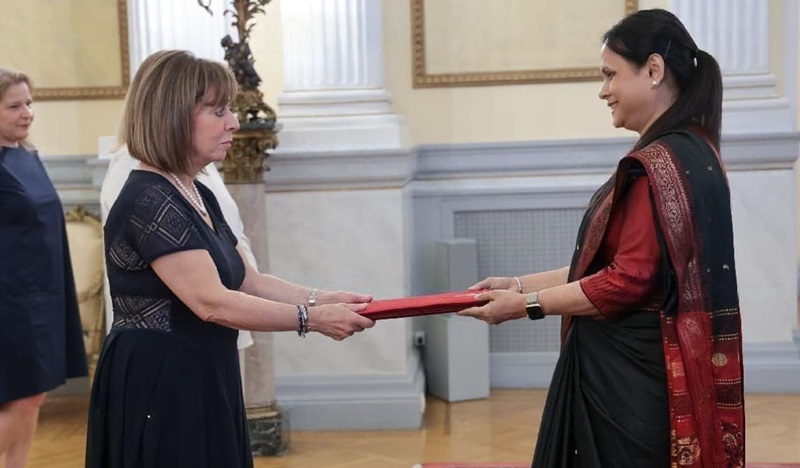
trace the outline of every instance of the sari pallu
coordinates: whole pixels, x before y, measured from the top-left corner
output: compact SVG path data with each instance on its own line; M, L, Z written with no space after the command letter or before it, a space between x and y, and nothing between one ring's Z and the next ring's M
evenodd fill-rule
M612 207L633 173L644 171L650 183L655 218L658 224L664 269L664 304L660 316L669 401L671 465L677 467L744 467L744 419L741 329L735 268L729 189L720 158L700 133L693 131L677 131L663 135L645 148L630 153L621 160L615 175L593 197L579 233L577 247L570 270L569 282L577 280L585 275L601 244ZM565 318L561 335L565 338L572 321Z

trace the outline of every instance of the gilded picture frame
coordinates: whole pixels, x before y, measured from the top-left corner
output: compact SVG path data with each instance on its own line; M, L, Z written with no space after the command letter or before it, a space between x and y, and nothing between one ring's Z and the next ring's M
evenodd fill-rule
M59 0L58 4L47 2L51 6L44 9L39 1L17 2L7 5L11 10L6 18L8 22L0 20L0 36L5 35L3 43L17 45L0 51L0 66L18 69L29 75L33 83L33 98L37 101L108 99L122 99L126 94L130 79L128 39L127 0Z
M542 83L594 81L601 78L597 65L586 60L579 64L558 64L558 66L508 68L504 69L477 70L467 64L459 71L457 60L449 60L449 69L436 71L429 61L438 53L440 57L448 52L439 50L463 40L474 44L476 40L475 36L487 32L461 25L452 18L458 18L458 14L451 13L460 7L469 8L466 3L452 3L448 5L441 0L411 0L412 40L412 71L414 88L458 87ZM448 22L438 25L448 32L446 37L437 28L440 38L438 43L426 34L427 27L434 27L426 24L426 3L451 15ZM605 0L607 5L618 9L616 20L621 19L620 13L626 15L638 10L638 0ZM599 50L599 37L590 36L582 40L582 47L591 47L593 61ZM508 22L519 30L536 26L533 24L518 24L524 19L509 17ZM567 38L552 38L547 47L559 47L551 45L577 40L571 36ZM596 31L612 26L613 22L592 25ZM555 8L567 2L547 2L547 8ZM556 50L550 53L568 55L570 50ZM573 12L564 10L561 17L573 17ZM559 31L558 26L541 24L553 31ZM472 14L496 13L486 9ZM449 54L467 56L461 49L455 49L461 54ZM459 28L463 29L461 38L457 36ZM528 16L529 20L533 22L541 20ZM451 34L451 30L456 30L456 34ZM592 40L596 40L598 44L592 44ZM440 21L443 16L438 14Z

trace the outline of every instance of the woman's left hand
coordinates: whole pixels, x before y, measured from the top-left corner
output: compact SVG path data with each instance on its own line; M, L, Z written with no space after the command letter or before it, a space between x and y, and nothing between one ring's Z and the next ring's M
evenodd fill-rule
M484 321L490 324L498 324L513 319L517 319L525 317L525 295L516 292L504 290L494 290L476 294L476 300L488 300L488 303L479 307L474 307L460 311L456 314L463 316L470 316Z
M373 297L370 295L366 295L349 292L337 291L328 291L320 290L317 297L317 302L319 305L328 304L336 304L340 303L349 304L353 304L368 303L372 301Z

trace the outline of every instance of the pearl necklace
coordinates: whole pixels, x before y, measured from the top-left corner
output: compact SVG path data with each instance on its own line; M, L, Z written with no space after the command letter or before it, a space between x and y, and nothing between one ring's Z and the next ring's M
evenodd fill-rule
M187 197L191 203L193 205L198 209L202 216L207 216L208 214L205 206L198 190L193 179L192 187L194 190L194 194L191 193L175 173L170 172L170 174L175 181L178 186Z

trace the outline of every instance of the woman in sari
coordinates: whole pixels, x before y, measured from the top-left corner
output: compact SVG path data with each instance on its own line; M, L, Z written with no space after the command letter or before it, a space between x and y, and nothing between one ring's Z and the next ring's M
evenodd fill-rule
M493 290L477 296L488 304L459 312L494 324L518 318L540 319L549 314L562 316L562 348L548 393L532 467L742 467L744 463L744 418L740 319L735 268L729 186L719 154L722 90L721 74L715 58L699 49L681 22L673 14L659 9L640 11L620 21L604 35L600 63L604 81L598 96L610 106L614 126L638 132L639 138L608 181L593 195L581 225L570 267L513 278L490 277L472 287Z

